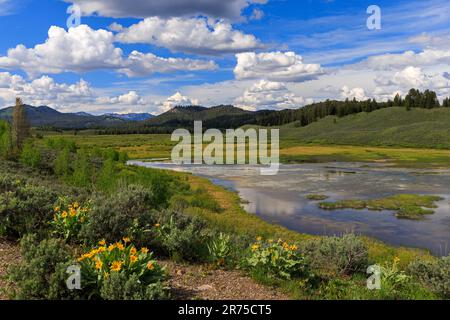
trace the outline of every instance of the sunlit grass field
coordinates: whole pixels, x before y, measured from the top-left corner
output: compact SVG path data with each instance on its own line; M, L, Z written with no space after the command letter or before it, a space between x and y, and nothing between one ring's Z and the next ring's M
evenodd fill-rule
M293 140L285 141L282 135L280 143L280 155L282 163L323 162L370 162L385 163L389 165L401 167L424 168L450 167L450 150L440 149L412 148L401 148L362 146L303 144L296 144ZM170 158L172 149L177 143L172 141L170 135L165 134L115 135L105 135L83 134L74 135L70 133L48 133L45 137L59 137L76 142L80 146L90 147L97 146L103 148L113 148L128 154L131 159Z

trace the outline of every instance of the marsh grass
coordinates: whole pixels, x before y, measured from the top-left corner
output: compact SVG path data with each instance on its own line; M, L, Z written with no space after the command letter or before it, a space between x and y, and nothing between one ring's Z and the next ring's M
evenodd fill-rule
M319 208L326 210L353 209L359 210L366 209L373 211L381 211L385 210L396 211L395 215L399 218L414 219L422 219L424 215L433 214L434 210L429 210L437 207L435 202L442 200L442 198L437 196L425 195L399 194L401 195L397 195L379 199L367 200L343 200L335 202L323 202L319 203Z

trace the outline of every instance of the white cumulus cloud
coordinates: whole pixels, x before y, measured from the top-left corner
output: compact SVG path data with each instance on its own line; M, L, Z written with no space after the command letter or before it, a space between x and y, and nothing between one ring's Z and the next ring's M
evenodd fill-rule
M81 25L67 31L62 28L54 26L50 27L47 40L43 44L39 44L32 48L27 48L23 45L19 45L15 48L8 50L7 56L0 57L0 68L7 69L22 69L31 77L36 77L43 74L56 74L66 72L74 72L79 73L102 69L113 69L131 76L140 75L147 75L158 72L162 73L166 72L183 71L211 70L217 68L214 62L201 60L158 57L152 54L145 54L135 51L128 57L124 57L121 49L114 46L114 34L106 30L95 30L86 25Z
M260 80L244 92L243 96L237 98L235 102L236 106L248 110L276 109L277 110L294 108L298 108L313 102L311 99L305 99L290 92L285 83L277 82L273 82L265 80Z
M167 48L175 52L214 55L247 51L252 51L262 47L259 41L252 35L248 35L233 29L231 24L221 20L216 21L211 19L195 18L188 19L179 17L166 19L155 17L145 19L138 23L133 25L128 28L124 28L116 24L112 25L110 29L119 31L115 38L120 42L127 43L145 43Z
M323 70L319 64L307 64L303 63L303 58L293 52L281 52L276 52L258 53L250 52L237 54L237 64L234 70L234 73L237 79L241 80L248 79L265 79L270 81L287 82L301 82L313 79L325 72Z
M186 96L184 96L180 93L178 92L173 95L167 98L165 101L157 103L158 109L159 107L158 113L162 113L168 111L173 108L177 106L184 106L199 105L199 100L195 99L192 99Z
M356 99L358 101L363 101L369 99L366 95L365 90L362 88L350 88L347 86L343 86L341 89L341 95L342 99L346 99L348 98L350 100Z

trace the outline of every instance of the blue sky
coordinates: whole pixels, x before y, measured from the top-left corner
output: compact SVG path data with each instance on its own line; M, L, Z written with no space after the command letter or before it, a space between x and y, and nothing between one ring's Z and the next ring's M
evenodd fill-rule
M107 112L144 112L161 113L176 105L200 104L204 105L231 104L250 110L297 108L313 101L348 98L385 100L398 93L405 94L411 87L436 90L440 98L449 96L450 50L450 2L442 0L402 1L286 0L212 0L208 2L197 0L175 0L162 2L158 0L137 0L133 2L116 0L0 0L0 107L9 105L18 94L29 104L51 106L65 112L86 111L97 114ZM381 30L369 30L366 22L370 15L366 11L371 4L381 8ZM81 25L67 29L68 9L73 4L81 11Z

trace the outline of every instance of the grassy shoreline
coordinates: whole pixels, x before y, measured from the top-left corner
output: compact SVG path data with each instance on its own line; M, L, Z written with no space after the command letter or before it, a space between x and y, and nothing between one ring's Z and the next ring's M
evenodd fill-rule
M246 212L240 205L241 199L237 193L214 184L206 178L200 177L185 173L176 173L182 175L188 175L190 184L195 188L200 187L206 189L222 207L224 211L218 214L205 211L201 212L196 211L190 212L193 215L198 215L210 222L212 226L215 226L225 231L240 234L246 233L255 236L261 236L267 238L281 238L287 241L300 242L310 239L322 237L297 232L284 227L280 225L272 224L255 215ZM401 258L401 264L405 266L419 257L426 260L430 260L435 259L433 255L425 249L392 246L376 239L362 236L369 249L369 258L375 263L379 263L397 257Z

